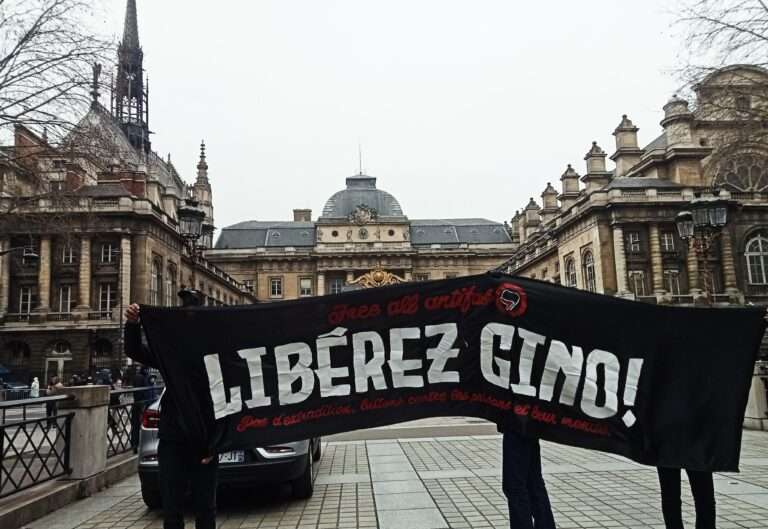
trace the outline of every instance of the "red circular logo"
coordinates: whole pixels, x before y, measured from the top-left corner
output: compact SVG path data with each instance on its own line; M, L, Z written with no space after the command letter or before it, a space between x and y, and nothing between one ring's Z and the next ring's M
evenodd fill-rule
M524 314L527 309L527 293L519 286L512 283L503 283L496 289L496 306L499 311L510 317L516 317Z

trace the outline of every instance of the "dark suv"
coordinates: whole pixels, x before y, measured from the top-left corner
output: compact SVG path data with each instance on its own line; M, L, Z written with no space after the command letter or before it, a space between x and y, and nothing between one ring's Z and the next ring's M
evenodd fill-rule
M312 496L315 473L313 463L319 461L321 454L321 438L285 443L279 445L239 450L219 454L219 468L218 479L220 484L251 485L257 484L291 482L294 497L304 499ZM148 507L152 509L161 507L161 497L159 488L157 451L158 447L158 428L160 416L159 399L144 411L141 424L138 453L139 461L138 471L140 479L143 500Z

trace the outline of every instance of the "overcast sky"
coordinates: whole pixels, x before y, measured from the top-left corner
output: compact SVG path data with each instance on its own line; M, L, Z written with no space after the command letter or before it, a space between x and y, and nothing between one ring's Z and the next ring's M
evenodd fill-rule
M222 3L199 0L137 0L140 34L150 86L150 117L154 148L163 155L170 152L177 168L187 181L194 180L200 139L207 141L217 228L245 220L290 220L293 208L311 208L316 219L326 201L358 168L358 141L362 146L364 172L378 178L378 186L396 196L410 219L477 217L505 221L533 195L537 200L549 180L559 190L559 178L568 162L584 173L584 155L594 139L611 155L615 147L612 132L625 112L639 127L643 146L660 133L661 108L679 85L672 71L678 49L666 1L562 0L539 2L500 0L228 0ZM108 0L107 31L120 35L126 0Z

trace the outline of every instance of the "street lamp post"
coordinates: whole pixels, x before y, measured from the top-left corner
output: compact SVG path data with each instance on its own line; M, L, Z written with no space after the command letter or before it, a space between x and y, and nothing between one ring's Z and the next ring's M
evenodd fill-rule
M197 259L200 252L197 246L197 242L203 234L203 224L206 216L204 211L198 207L198 202L191 198L187 198L177 211L180 234L189 249L192 261L192 285L188 288L182 290L179 294L184 302L188 299L195 297L197 292L196 285L196 273Z
M721 235L723 227L728 223L728 205L727 201L718 197L719 191L716 190L696 197L690 204L690 209L679 213L676 218L677 227L680 238L696 251L697 257L701 255L703 259L703 292L706 303L712 303L714 293L714 276L709 265L709 257L712 246L716 239Z

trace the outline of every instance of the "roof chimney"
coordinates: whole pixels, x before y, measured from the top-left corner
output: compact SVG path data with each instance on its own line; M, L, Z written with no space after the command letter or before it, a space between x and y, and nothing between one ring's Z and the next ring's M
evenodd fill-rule
M310 209L293 209L293 218L294 222L311 222L312 210Z

